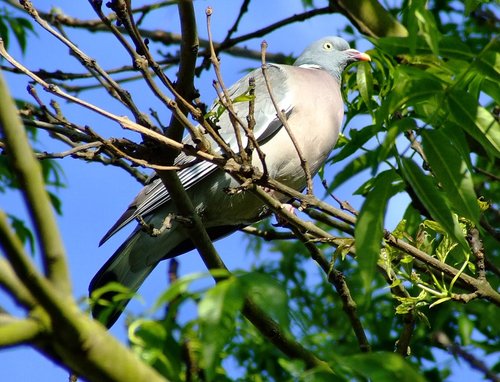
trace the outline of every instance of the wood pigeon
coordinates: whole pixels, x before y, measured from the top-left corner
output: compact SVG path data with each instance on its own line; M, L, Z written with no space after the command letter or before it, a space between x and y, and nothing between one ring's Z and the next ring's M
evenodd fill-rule
M341 74L347 65L356 61L370 61L370 56L350 48L346 41L338 37L325 37L311 44L299 57L293 65L267 64L267 73L272 92L280 110L284 110L290 127L310 168L311 174L315 174L326 160L336 143L343 118L344 108L341 93ZM261 200L250 192L228 193L228 188L238 187L238 183L228 174L211 163L180 154L174 162L180 165L191 164L178 172L179 178L191 199L211 238L215 240L225 236L244 226L256 222L269 215L268 210ZM182 228L182 224L174 220L171 227L155 238L139 225L96 274L90 283L89 294L111 282L115 281L135 292L160 261L180 255L193 249L191 241ZM305 172L301 166L297 150L279 119L269 94L261 67L245 76L228 89L231 100L248 93L250 77L255 78L255 123L254 134L264 155L269 176L297 190L303 190L306 184ZM160 227L168 214L176 213L169 194L160 179L156 178L146 185L124 213L102 239L100 245L132 220L141 218L151 226ZM106 309L104 305L95 304L92 314L110 327L120 315L129 300L125 300L111 308ZM227 111L223 111L217 122L220 134L234 151L239 151L234 129ZM234 102L234 108L240 118L245 119L248 114L249 102ZM262 170L262 164L258 156L253 154L253 165ZM111 299L115 294L108 292L99 297L105 300ZM246 134L242 131L241 136L246 144ZM184 142L192 144L191 138L187 137ZM221 105L216 102L212 108L216 109Z

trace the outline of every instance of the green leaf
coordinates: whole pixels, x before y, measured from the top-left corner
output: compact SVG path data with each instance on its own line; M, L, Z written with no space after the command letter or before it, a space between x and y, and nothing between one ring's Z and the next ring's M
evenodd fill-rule
M439 42L439 53L441 57L450 58L454 58L462 60L472 60L476 56L471 51L468 45L466 44L458 38L453 36L442 36ZM409 55L411 51L410 48L410 39L407 37L384 37L376 40L371 40L375 46L392 56ZM432 52L428 44L423 37L417 36L416 40L415 51L415 55L431 55Z
M238 276L244 288L245 295L251 298L261 309L265 310L268 315L279 323L284 329L288 329L290 324L288 302L288 296L286 291L283 286L271 277L265 274L257 272L251 272Z
M443 36L439 42L439 52L441 57L458 59L468 61L474 59L475 55L466 44L457 37L449 36ZM375 40L371 40L378 48L393 56L404 55L409 55L411 51L410 48L410 42L408 37L386 37ZM432 52L429 46L423 37L417 36L416 41L415 54L420 55L431 55Z
M498 82L500 79L500 56L498 52L499 47L497 43L496 50L489 50L483 53L478 56L477 60L474 61L474 67L478 70L484 75L494 81Z
M382 104L377 113L377 121L383 121L382 116L394 113L399 110L405 105L414 105L426 100L443 92L445 84L436 77L429 73L418 69L403 66L399 66L394 74L395 78L395 85L388 97Z
M9 24L10 28L17 40L23 53L26 51L27 37L27 31L35 32L34 31L32 24L26 19L19 17L12 17L14 18L6 17Z
M423 173L413 160L406 158L401 158L402 172L405 178L416 194L419 199L431 215L433 219L440 223L447 233L451 236L465 248L469 248L457 220L449 209L443 196L437 189L432 179Z
M65 184L62 179L64 175L63 169L57 161L53 160L43 160L39 162L41 166L44 182L48 185L58 187L65 187Z
M412 0L414 1L409 1L407 10L406 11L407 15L406 15L408 35L407 39L409 51L411 55L415 55L418 33L418 25L417 20L415 16L415 13L419 6L421 6L422 0Z
M35 250L35 240L34 236L32 232L25 224L23 220L19 219L13 215L8 214L8 218L10 219L10 223L16 234L19 238L23 244L28 243L32 254L34 254Z
M160 295L152 309L158 309L159 307L171 302L188 291L188 289L192 282L210 276L210 274L205 272L199 272L197 273L189 274L178 279L168 287L168 289Z
M437 28L436 23L434 17L430 11L425 8L427 3L427 0L421 0L421 7L415 11L415 17L417 20L419 28L423 35L424 39L430 48L433 54L437 56L439 55L439 46L440 34Z
M357 65L357 69L356 76L358 88L361 96L367 107L371 110L370 106L372 102L373 88L373 79L370 64L366 62L362 62Z
M55 210L58 215L62 215L62 202L60 198L55 194L53 192L47 191L51 203Z
M483 79L482 83L481 84L481 90L483 91L488 95L498 104L500 104L500 87L498 86L498 82L493 81L488 79Z
M374 125L364 126L361 130L351 129L349 130L349 134L350 138L338 154L333 157L333 163L338 162L346 158L358 150L374 136L376 132L376 126Z
M359 263L365 290L369 290L376 270L376 265L379 255L384 229L383 223L388 200L395 192L392 182L399 178L393 169L381 173L376 177L373 183L373 188L369 193L360 211L358 219L355 228L355 237L356 257Z
M4 20L5 20L5 16L1 14L0 15L0 39L1 37L3 41L6 49L10 48L9 47L9 30Z
M465 162L470 172L473 170L473 165L471 159L471 154L469 146L465 132L453 123L449 123L445 122L443 127L448 134L448 138L455 148L459 153L461 157Z
M219 360L222 349L234 333L236 317L243 305L244 299L244 295L241 283L235 276L216 284L216 286L209 290L199 304L198 309L201 331L202 353L202 365L208 380L212 380L215 374L215 370L216 364Z
M238 103L249 102L253 100L255 100L255 95L251 95L247 93L244 93L232 99L232 103Z
M415 120L411 118L403 118L391 123L388 129L384 140L381 146L376 163L377 165L384 160L385 160L394 146L395 145L397 136L401 133L409 130L413 130L417 128L417 125Z
M449 201L448 205L457 213L461 216L471 220L475 225L479 225L479 208L472 178L465 162L460 154L451 143L450 139L447 134L451 133L442 129L430 131L426 130L422 132L424 150L429 164L439 183L443 189Z
M329 187L329 191L333 190L345 182L350 179L355 175L369 167L373 164L377 157L377 151L367 151L367 152L355 158L349 163L346 165L344 165L342 170L336 174L334 178Z
M132 322L128 328L128 337L134 352L140 356L143 361L152 366L163 375L170 380L177 381L182 372L183 361L182 356L183 353L181 347L172 335L163 322L141 319ZM190 343L192 347L192 340Z
M464 346L470 345L471 341L472 334L474 329L474 324L471 320L467 315L462 313L458 317L458 327L462 345L466 345Z
M465 16L469 17L472 12L484 1L480 0L465 0Z
M104 286L93 291L90 297L90 307L99 307L99 315L95 318L103 324L108 322L111 315L118 309L123 309L125 303L132 298L137 297L136 293L132 291L127 287L115 281L108 283Z
M352 369L355 374L368 379L372 382L403 381L408 382L426 382L425 378L422 376L407 362L400 355L387 352L379 352L375 353L355 354L347 357L343 357L341 361L343 365Z
M490 41L482 50L478 55L474 63L475 68L479 69L486 77L490 77L492 81L498 82L500 79L500 57L499 53L500 49L500 40L497 38L492 38Z
M409 204L406 209L404 213L403 218L406 223L406 233L410 235L410 236L414 236L417 232L420 226L421 220L421 216L419 212L410 204Z
M314 1L312 0L301 0L302 4L304 8L305 9L309 8L313 8L314 6Z
M457 89L453 89L449 94L448 101L451 119L483 146L484 149L493 157L500 158L500 125L488 111L477 103L473 97L464 91Z

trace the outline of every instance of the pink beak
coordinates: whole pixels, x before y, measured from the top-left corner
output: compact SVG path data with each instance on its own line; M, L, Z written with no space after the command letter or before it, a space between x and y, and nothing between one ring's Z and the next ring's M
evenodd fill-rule
M347 54L357 61L371 61L371 57L368 54L360 52L354 49L350 49L345 52L349 53Z

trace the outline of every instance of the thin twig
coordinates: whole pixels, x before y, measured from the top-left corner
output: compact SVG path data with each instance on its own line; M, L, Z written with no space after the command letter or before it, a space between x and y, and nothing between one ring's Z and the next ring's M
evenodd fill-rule
M135 49L132 49L128 43L122 43L131 57L133 58L138 68L145 74L151 76L148 72L148 66L152 69L164 86L174 95L175 99L181 102L183 106L193 114L197 113L193 106L183 97L178 92L172 81L166 76L161 67L152 56L140 30L135 23L129 12L129 4L123 0L117 0L109 3L110 7L116 14L118 19L125 27L128 33L135 45ZM156 90L156 85L152 82L148 84L157 96L168 106L173 106L172 102L160 92ZM117 32L117 28L112 28L116 37L122 33ZM180 110L177 110L176 112L183 114ZM125 39L121 37L120 41ZM102 12L98 15L101 16Z
M37 158L40 159L64 158L71 155L71 156L76 155L86 159L90 159L96 154L93 152L88 152L89 149L99 148L103 146L103 142L90 142L92 143L87 143L80 145L75 146L68 150L60 152L56 152L52 153L44 152L36 153Z
M105 140L100 140L95 136L91 137L85 134L81 134L75 131L69 131L65 128L52 123L50 123L29 119L23 119L23 123L28 126L31 126L51 132L58 133L53 136L59 136L64 135L69 136L71 142L77 141L78 142L99 142L101 145ZM137 169L138 168L133 167L121 158L117 158L112 156L108 157L96 153L92 153L92 157L89 158L84 152L81 157L78 152L77 156L93 162L97 162L106 165L112 165L123 169L142 184L146 184L147 176ZM36 153L37 159L46 159L52 157L58 157L58 154L42 153ZM146 164L144 167L155 167L155 165ZM70 147L79 147L75 144L71 144Z
M179 261L175 258L171 258L168 263L167 273L168 285L171 286L178 280ZM168 317L170 312L172 309L180 299L181 296L177 296L172 300L165 306L165 316ZM175 321L177 312L176 310L171 317L173 321Z
M209 48L211 53L210 58L212 62L217 79L217 82L222 92L217 91L221 103L228 113L232 125L234 129L239 151L242 163L249 167L251 166L252 150L246 150L252 147L256 150L262 166L264 177L267 177L268 172L265 158L265 154L261 149L253 132L255 126L254 113L254 100L250 100L249 105L249 112L246 125L236 112L228 91L225 85L221 74L219 61L216 55L213 43L210 23L212 12L212 8L207 8L206 12L207 16L207 29L210 43ZM255 80L249 79L249 94L253 95L255 90ZM248 141L246 147L244 147L239 126L244 131ZM233 159L238 160L238 158L232 153L234 151L229 148L229 154Z
M358 211L352 207L348 201L342 201L329 191L329 188L327 183L325 179L324 180L323 178L321 182L325 190L331 198L333 198L339 205L341 209L349 212L355 216L356 216L360 215Z
M479 231L477 228L471 228L466 238L467 238L472 252L476 259L477 270L478 280L482 281L486 280L485 258L483 245L480 238Z
M336 10L334 5L330 5L325 7L306 11L302 13L293 15L258 30L240 36L235 38L232 38L216 46L216 51L218 52L223 50L227 52L227 49L241 43L241 42L256 38L263 37L275 30L279 29L285 26L296 22L300 22L319 15L332 13ZM273 58L273 61L278 61Z
M245 13L247 13L251 0L243 0L237 17L234 23L233 24L229 29L221 45L223 45L229 41L234 33L238 30L239 25Z
M215 86L219 85L223 95L221 97L219 91L217 91L221 102L227 109L231 122L233 126L238 148L239 155L241 156L243 163L248 163L248 156L244 149L240 130L238 124L244 129L244 124L234 111L234 107L228 91L224 83L220 70L219 60L216 56L212 41L211 22L212 9L209 6L206 10L207 22L207 29L210 46L210 59L214 67L214 70L217 78L217 82L213 82Z
M426 156L422 146L421 144L416 138L415 134L413 130L406 130L404 134L406 138L410 141L412 149L419 154L423 161L423 166L424 170L429 168L428 163L429 163Z
M156 132L134 122L125 116L118 116L90 103L68 94L64 92L58 87L48 83L37 76L14 59L5 50L2 42L0 39L0 55L13 65L19 69L25 74L41 85L47 91L69 101L84 107L120 124L123 128L134 131L163 143L177 150L186 152L186 154L198 156L203 159L213 162L222 157L205 152L166 137ZM190 123L184 116L186 123Z
M321 212L312 208L309 208L302 211L308 215L308 216L333 228L340 230L340 231L352 236L354 235L354 229L353 225L345 223L337 219L332 219L330 215ZM296 202L291 203L296 207L300 209L300 203Z
M38 24L68 47L73 55L80 61L82 65L90 71L100 83L102 83L108 91L110 95L117 99L129 108L138 122L152 129L152 125L147 116L140 111L132 100L130 94L124 90L97 64L96 60L91 58L82 51L73 43L49 25L49 23L42 18L31 2L27 0L23 0L22 4L24 8L28 13Z
M282 232L271 229L262 230L252 226L248 226L241 229L244 232L261 238L266 241L281 240L295 240L296 236L292 233L288 232Z
M343 305L343 309L347 315L351 323L351 327L352 327L357 339L359 347L362 352L370 352L371 348L362 324L357 314L357 306L350 293L350 291L345 281L345 277L340 271L336 270L332 263L330 271L328 274L328 279L335 287L341 299Z
M333 284L342 302L343 309L349 319L358 342L359 347L362 352L369 352L371 348L362 324L357 313L357 306L351 295L350 291L345 281L345 279L342 273L335 269L333 262L330 264L317 246L306 237L297 226L291 224L290 228L298 239L301 240L311 255L311 257L322 269L328 277L328 281Z
M500 181L500 176L492 173L486 170L479 167L474 167L474 170L486 176L492 180L495 181Z
M474 355L468 352L457 344L451 341L448 337L444 332L438 332L433 335L434 341L442 348L446 349L449 352L455 356L459 357L469 364L472 368L482 372L487 379L493 382L499 382L500 378L491 370L488 367L485 363Z
M280 109L278 104L274 96L272 86L268 76L267 70L266 57L267 44L264 40L261 45L262 53L262 72L266 85L269 95L275 109L278 118L287 132L297 152L297 154L300 160L300 164L304 172L306 179L307 194L312 196L313 192L313 188L312 177L310 169L303 153L298 142L295 137L291 128L288 123L287 117L284 111Z
M261 61L261 52L237 46L242 42L267 35L273 31L294 23L304 21L320 15L333 13L337 11L335 4L324 7L306 11L302 13L295 14L268 26L240 36L228 40L223 43L214 43L215 48L217 53L223 51L228 54L238 57L243 57ZM100 19L92 20L83 20L58 12L55 16L54 13L38 11L40 17L49 22L55 19L59 23L69 27L86 29L95 32L101 31L110 32L109 26ZM140 35L152 41L161 43L166 46L174 44L180 44L182 40L182 35L160 30L150 30L139 28ZM275 62L284 62L286 56L282 54L273 54L269 53L267 58ZM5 0L11 5L19 9L23 9L15 0ZM207 48L209 47L209 40L200 39L200 46ZM142 12L148 5L130 10L133 12ZM110 21L116 20L115 14L109 16ZM210 51L203 53L206 57L210 57ZM161 3L167 5L169 1L165 1ZM126 29L122 27L118 30L123 31ZM148 7L154 7L154 4Z
M400 335L395 345L395 351L402 356L406 357L410 355L410 345L415 327L415 312L411 310L402 315L403 325ZM402 283L397 283L397 276L392 268L392 265L389 259L385 258L386 262L382 260L377 261L377 267L389 286L392 295L404 299L410 298L411 296Z

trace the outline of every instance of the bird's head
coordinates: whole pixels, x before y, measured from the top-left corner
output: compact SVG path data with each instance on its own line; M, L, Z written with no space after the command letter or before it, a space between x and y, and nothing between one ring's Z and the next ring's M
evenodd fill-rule
M327 71L340 81L341 75L346 66L351 63L357 61L371 61L370 56L366 54L350 48L349 44L343 39L339 37L328 36L316 41L309 45L294 63L295 66L318 67Z

